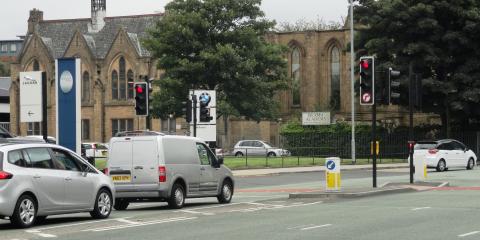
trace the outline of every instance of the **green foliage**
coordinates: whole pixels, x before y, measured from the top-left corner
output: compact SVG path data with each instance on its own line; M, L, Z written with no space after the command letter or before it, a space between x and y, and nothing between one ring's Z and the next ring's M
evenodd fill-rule
M317 20L310 20L310 21L302 18L298 20L294 23L286 22L282 22L277 25L275 29L277 31L282 32L286 32L309 31L321 31L334 30L338 30L343 28L343 24L342 23L333 21L327 22L320 18L315 19Z
M0 62L0 76L8 76L10 75L10 71L8 65Z
M413 71L419 74L424 89L423 110L440 114L444 125L454 121L461 125L480 118L480 110L478 106L480 102L480 45L480 1L464 0L360 0L354 15L359 26L359 31L356 48L361 50L359 55L376 55L378 67L383 68L394 66L402 72L403 82L407 83L409 63L413 63ZM402 95L405 104L408 96L408 87L404 87Z
M144 43L158 61L158 69L165 69L165 77L157 82L162 90L154 94L153 113L155 117L164 117L171 112L182 116L182 103L187 97L189 89L197 89L216 90L218 94L217 99L217 111L221 114L241 116L258 121L262 119L275 119L278 111L278 104L274 96L276 91L287 88L286 62L283 56L286 52L286 47L268 43L263 39L268 30L272 29L275 23L264 18L264 14L259 7L261 0L174 0L165 7L165 16L156 24L155 28L150 30L148 38L144 39Z

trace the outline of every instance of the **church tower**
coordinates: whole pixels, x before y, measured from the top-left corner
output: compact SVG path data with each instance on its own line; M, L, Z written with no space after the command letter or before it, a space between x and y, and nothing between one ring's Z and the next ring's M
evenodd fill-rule
M105 22L104 19L106 16L106 0L91 0L91 26L89 30L92 32L98 32L105 26Z

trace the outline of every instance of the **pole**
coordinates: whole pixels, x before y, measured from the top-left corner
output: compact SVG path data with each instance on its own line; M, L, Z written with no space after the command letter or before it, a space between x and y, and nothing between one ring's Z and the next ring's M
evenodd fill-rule
M197 133L197 96L193 94L192 93L193 110L193 136L196 137Z
M410 172L410 183L413 184L414 180L414 167L413 160L414 162L413 155L413 147L414 146L410 147L410 144L413 144L414 139L413 124L413 109L414 105L413 96L414 87L413 80L413 64L411 61L409 65L409 156L410 162L409 166Z
M148 110L147 108L146 125L146 130L150 131L151 129L151 122L150 105L151 101L150 100L151 88L152 90L151 84L151 80L147 77L149 76L145 76L145 80L147 83L147 102L148 102L147 106Z
M350 35L351 45L350 49L351 59L351 125L351 136L352 139L351 144L351 155L352 161L355 165L356 162L355 143L355 102L354 97L355 99L354 92L355 88L354 87L354 61L355 57L354 46L354 34L353 13L353 0L349 0L350 4Z
M43 138L47 143L48 137L48 129L47 118L47 79L46 72L42 72L42 132Z
M373 170L372 174L373 178L373 188L376 188L377 186L377 164L376 145L376 103L374 99L374 103L372 107L372 154Z

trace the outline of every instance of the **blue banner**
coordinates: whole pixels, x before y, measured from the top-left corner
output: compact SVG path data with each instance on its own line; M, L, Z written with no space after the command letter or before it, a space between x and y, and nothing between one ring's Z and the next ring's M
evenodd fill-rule
M81 78L80 59L72 58L56 59L56 105L57 109L56 114L56 120L57 144L72 150L80 154L81 134L81 121Z

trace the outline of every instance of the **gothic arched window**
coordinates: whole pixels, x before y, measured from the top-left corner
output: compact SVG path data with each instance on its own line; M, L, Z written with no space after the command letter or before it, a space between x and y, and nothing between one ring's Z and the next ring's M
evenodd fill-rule
M112 75L112 99L118 99L118 74L116 70L113 70Z
M125 60L122 56L119 61L119 99L126 99L126 91L127 87L126 74L126 65Z
M292 51L291 58L291 66L292 88L292 97L293 101L292 102L294 106L299 106L301 103L300 91L301 89L301 56L299 48L295 47Z
M127 97L129 99L133 99L134 95L134 91L133 87L134 77L133 71L129 69L127 73L127 85L128 83L127 94L128 92Z
M337 110L339 109L340 105L340 80L341 82L340 73L340 52L338 48L334 46L331 50L330 55L330 60L331 70L330 74L331 86L330 105L332 109Z
M33 62L33 71L40 71L40 69L39 62L35 59Z
M89 72L85 71L83 74L82 79L82 102L89 102L90 100L90 79Z

